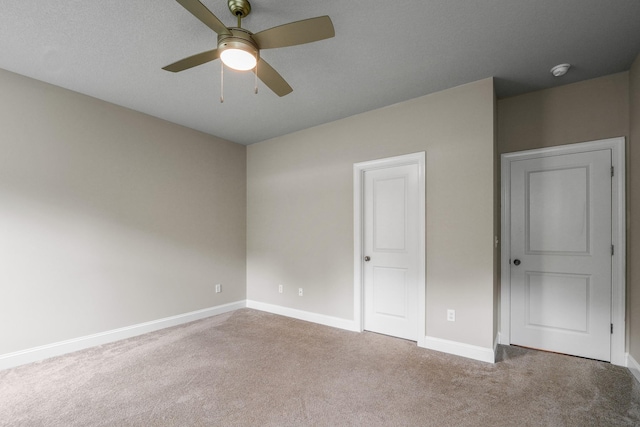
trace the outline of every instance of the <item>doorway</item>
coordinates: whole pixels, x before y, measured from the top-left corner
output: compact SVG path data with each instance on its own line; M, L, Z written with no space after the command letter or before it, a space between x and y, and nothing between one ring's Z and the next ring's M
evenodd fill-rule
M413 154L354 164L354 294L356 319L361 329L415 341L421 344L425 335L425 213L425 153Z
M501 342L624 364L624 138L617 138L502 155L502 241Z

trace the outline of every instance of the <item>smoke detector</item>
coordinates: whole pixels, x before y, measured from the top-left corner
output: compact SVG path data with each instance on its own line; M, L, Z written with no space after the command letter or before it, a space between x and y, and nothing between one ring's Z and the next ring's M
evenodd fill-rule
M558 77L565 75L571 66L571 65L566 63L564 64L560 64L553 67L550 71L551 72L553 76Z

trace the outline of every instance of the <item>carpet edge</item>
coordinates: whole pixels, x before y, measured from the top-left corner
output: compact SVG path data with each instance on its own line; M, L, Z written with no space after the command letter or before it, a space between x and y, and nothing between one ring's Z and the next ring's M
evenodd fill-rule
M491 348L487 348L468 344L454 341L447 340L430 336L425 336L424 347L425 348L464 357L488 363L495 363L495 350Z
M8 369L22 365L39 361L53 357L120 340L129 338L194 321L236 310L247 306L246 299L235 302L207 308L137 324L89 335L13 352L0 355L0 370Z
M247 300L247 308L253 309L305 321L355 332L361 332L355 321L301 310L252 300Z
M638 382L640 382L640 364L635 360L631 354L627 353L627 367L631 372Z

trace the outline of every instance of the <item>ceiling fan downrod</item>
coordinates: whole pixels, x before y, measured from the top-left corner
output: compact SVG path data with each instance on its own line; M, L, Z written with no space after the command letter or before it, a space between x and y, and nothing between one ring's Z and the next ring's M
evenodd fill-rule
M251 6L248 0L228 0L228 6L230 11L233 15L237 17L238 28L241 28L241 20L250 14L251 10Z

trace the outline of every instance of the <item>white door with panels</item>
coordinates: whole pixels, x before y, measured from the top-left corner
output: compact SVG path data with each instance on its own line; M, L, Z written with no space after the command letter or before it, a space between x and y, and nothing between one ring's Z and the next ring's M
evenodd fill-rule
M418 313L419 279L420 211L419 207L420 175L418 164L408 164L364 171L363 184L363 256L364 329L375 332L415 341L418 337Z
M510 343L519 345L601 360L609 361L611 356L612 250L612 150L605 149L586 152L526 159L511 162L510 179L510 297Z

